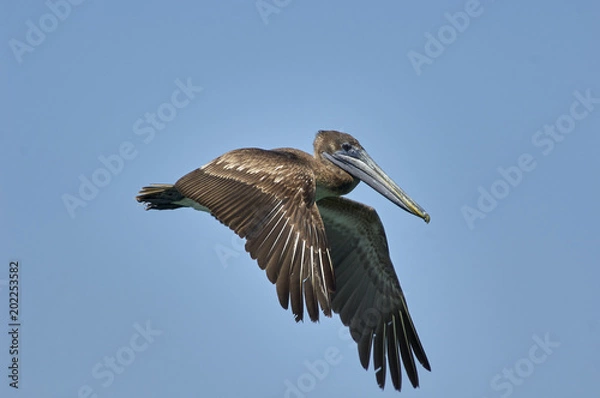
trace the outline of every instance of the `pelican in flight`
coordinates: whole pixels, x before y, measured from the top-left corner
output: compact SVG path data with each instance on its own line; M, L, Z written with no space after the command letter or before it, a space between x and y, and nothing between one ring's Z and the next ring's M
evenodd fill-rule
M232 150L182 177L174 184L155 184L142 188L136 199L150 209L162 210L189 207L209 213L246 240L245 248L275 286L281 307L288 309L290 304L296 321L303 320L305 308L312 322L318 321L320 308L327 317L337 312L357 344L361 365L368 370L371 354L379 388L385 387L387 364L395 390L401 390L401 363L413 387L419 386L415 357L425 369L430 370L430 365L408 310L407 304L389 255L387 239L380 218L372 207L341 197L352 191L361 180L403 209L429 222L430 216L413 200L379 167L355 138L348 134L336 131L319 131L314 141L314 156L296 149L284 148L269 150L251 148Z

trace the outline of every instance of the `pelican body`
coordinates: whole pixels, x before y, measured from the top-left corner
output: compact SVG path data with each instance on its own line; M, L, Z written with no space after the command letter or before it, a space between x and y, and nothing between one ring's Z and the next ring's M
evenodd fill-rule
M252 148L233 150L182 177L174 184L156 184L142 188L136 199L150 209L164 210L188 207L208 212L246 241L245 248L275 286L279 302L287 310L290 304L296 321L303 320L305 309L312 321L319 321L319 308L328 317L337 312L357 343L361 365L368 370L371 352L378 385L383 389L385 385L387 363L395 390L401 390L401 362L414 388L420 385L414 357L429 371L430 365L408 310L407 304L391 261L383 225L373 207L340 197L351 192L361 180L405 210L429 222L430 216L383 172L354 137L338 131L319 131L314 141L314 156L296 149L286 148L267 150Z

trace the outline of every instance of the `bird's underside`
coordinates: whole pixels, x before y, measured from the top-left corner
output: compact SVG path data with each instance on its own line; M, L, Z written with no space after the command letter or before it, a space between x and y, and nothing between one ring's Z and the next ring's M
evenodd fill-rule
M350 328L351 335L358 345L359 356L362 366L367 370L371 351L378 385L383 388L386 375L386 355L389 363L389 371L395 388L401 390L401 363L403 363L410 381L415 388L419 385L418 375L413 354L426 369L430 370L429 363L408 310L407 304L389 255L386 236L381 221L373 208L345 198L324 198L317 203L324 222L330 247L337 285L337 289L332 296L332 310L340 315L343 324Z
M339 314L343 324L349 327L352 337L357 342L361 365L367 370L372 355L378 385L383 389L388 368L395 389L400 390L402 363L413 387L420 385L414 357L429 371L430 366L409 313L407 304L390 258L384 228L375 210L363 204L331 194L337 190L343 194L352 189L358 182L357 178L342 176L331 162L317 165L313 157L298 150L284 149L270 151L252 148L231 151L182 177L174 185L160 184L144 187L136 199L146 204L147 209L171 209L189 207L209 212L246 241L245 248L275 286L282 308L291 308L297 322L304 319L304 308L313 322L319 320L319 306L326 316L331 316L331 311ZM328 185L327 179L346 179L332 188Z

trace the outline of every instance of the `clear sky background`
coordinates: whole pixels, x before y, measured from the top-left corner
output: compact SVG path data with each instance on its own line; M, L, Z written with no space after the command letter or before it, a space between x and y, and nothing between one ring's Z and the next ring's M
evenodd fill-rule
M146 2L89 1L67 7L62 0L1 3L0 168L0 253L0 397L284 397L302 397L597 397L600 392L600 302L598 181L600 137L600 7L594 1L499 1L466 2L264 1L262 16L254 1ZM387 173L432 215L430 225L406 213L362 183L349 197L376 207L386 227L392 258L433 370L420 372L421 388L414 390L405 378L401 396L389 386L381 393L371 368L365 372L338 316L296 325L291 312L280 309L275 290L232 232L208 215L190 210L146 213L133 197L147 183L171 182L229 150L242 147L296 147L312 153L312 140L319 129L339 129L353 134ZM9 387L8 262L20 261L20 390ZM328 369L316 377L309 369L329 357ZM153 125L144 115L160 113Z

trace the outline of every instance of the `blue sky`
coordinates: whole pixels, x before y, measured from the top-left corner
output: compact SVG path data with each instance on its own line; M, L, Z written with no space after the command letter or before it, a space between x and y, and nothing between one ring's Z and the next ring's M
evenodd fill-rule
M1 5L2 66L0 100L3 124L0 128L1 208L0 330L7 330L9 261L20 262L19 392L8 386L9 334L0 333L0 394L4 397L260 397L401 396L389 386L380 393L372 369L364 371L338 317L296 325L290 312L280 309L275 290L232 232L207 215L190 210L147 212L133 199L141 186L155 182L171 182L229 150L242 147L295 147L311 152L314 135L319 129L339 129L353 134L389 175L432 215L430 225L404 212L362 183L348 196L376 207L385 226L394 263L433 371L420 371L421 388L413 390L405 379L404 397L532 397L597 396L600 371L599 251L600 243L597 178L600 119L599 5L590 1L542 1L524 5L508 1L396 2L267 0L218 2L140 3L51 1L5 2ZM329 359L327 371L315 376L309 368Z

